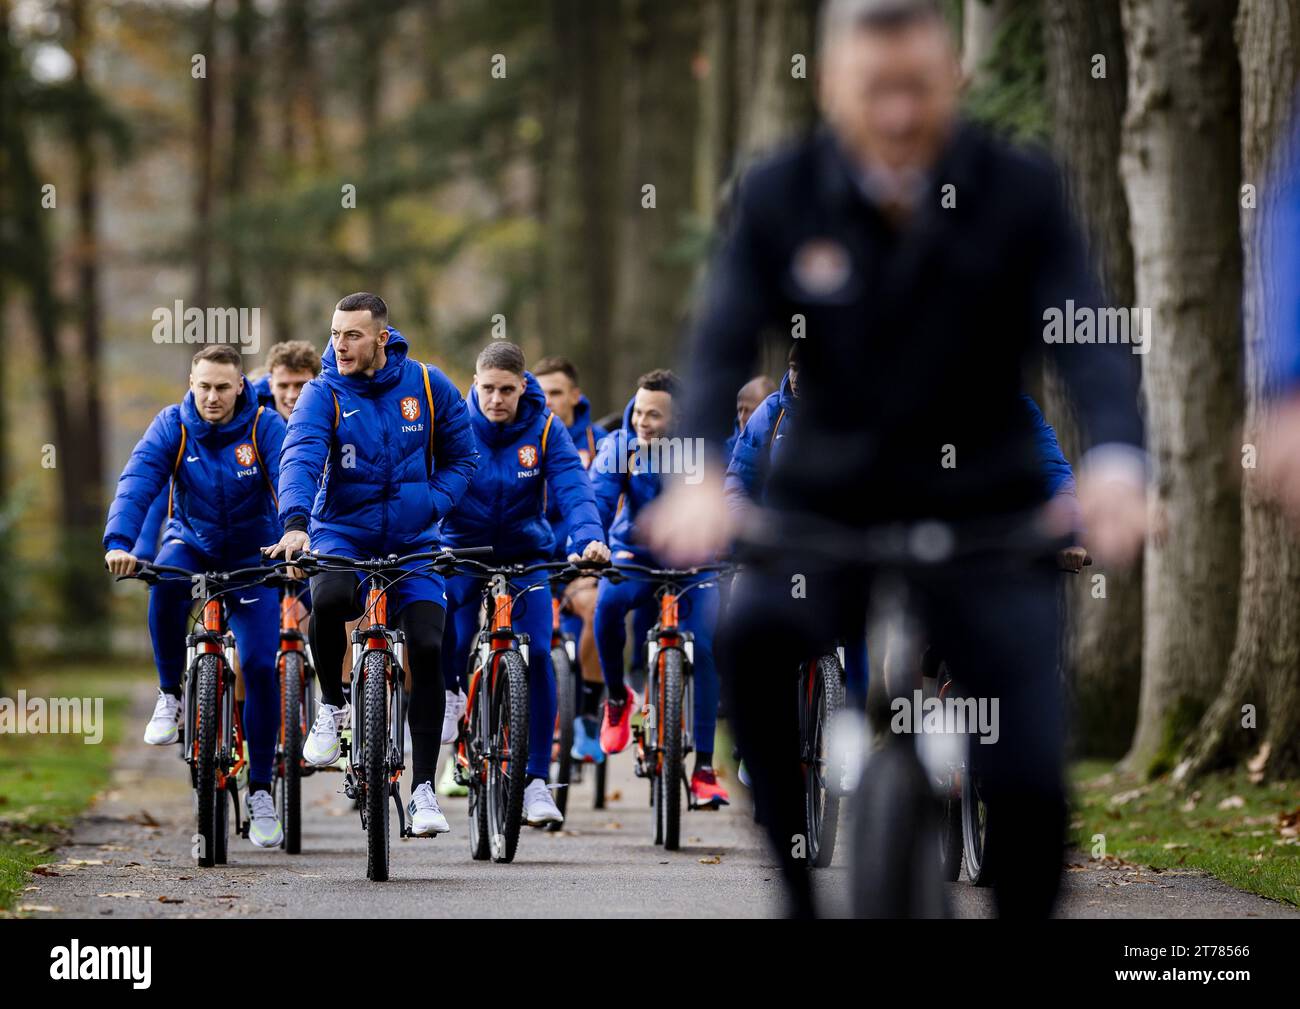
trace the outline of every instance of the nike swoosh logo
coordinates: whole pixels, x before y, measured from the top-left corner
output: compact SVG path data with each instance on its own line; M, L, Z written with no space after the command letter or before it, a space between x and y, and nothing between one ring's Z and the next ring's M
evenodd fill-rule
M186 459L187 462L191 462L198 461L199 457L195 456L187 456Z
M239 602L246 605L249 604L256 603L259 601L259 597L255 597L251 599L246 599L240 596Z
M359 408L351 411L346 411L342 413L342 418L347 418L359 412Z

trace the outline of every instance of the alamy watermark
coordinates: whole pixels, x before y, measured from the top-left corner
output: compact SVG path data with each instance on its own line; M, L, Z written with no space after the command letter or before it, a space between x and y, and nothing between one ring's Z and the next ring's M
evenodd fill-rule
M260 308L209 307L205 310L196 306L186 307L178 298L172 306L161 306L153 310L151 317L155 323L151 337L156 344L236 344L243 354L257 354L260 349Z
M890 730L897 734L971 734L979 736L979 743L992 745L1000 738L998 698L948 696L942 697L925 697L922 690L915 689L911 698L900 696L891 701Z
M1077 306L1072 299L1067 299L1064 309L1052 307L1043 310L1044 341L1049 344L1129 344L1134 354L1144 355L1150 350L1152 331L1151 308L1104 307L1099 309L1089 306Z
M16 698L0 697L0 734L75 734L84 736L83 742L88 745L101 743L103 736L103 698L28 697L25 690L19 689Z
M687 484L697 484L703 479L704 441L698 438L667 437L644 440L633 438L627 444L627 451L621 452L599 453L593 465L598 473L635 474L649 473L683 475Z

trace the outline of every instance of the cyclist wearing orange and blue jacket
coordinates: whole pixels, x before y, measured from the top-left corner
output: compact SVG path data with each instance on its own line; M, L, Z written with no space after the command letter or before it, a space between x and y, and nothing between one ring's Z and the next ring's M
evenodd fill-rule
M465 400L481 461L465 496L441 524L441 538L447 547L492 546L491 564L533 564L551 560L554 533L546 515L549 500L568 517L566 557L600 561L609 559L595 499L579 455L565 427L546 406L546 399L536 378L526 371L524 353L514 344L496 339L477 356L475 381ZM557 708L556 680L550 653L552 610L547 571L540 571L512 578L514 630L529 638L529 741L523 818L532 826L564 822L547 786ZM464 710L469 654L476 638L483 577L463 573L448 580L448 621L443 650L443 669L449 704ZM444 718L444 743L455 737L455 722Z
M133 573L138 558L130 552L141 537L147 516L170 480L169 513L156 563L199 572L255 567L262 563L257 548L280 537L274 493L285 424L275 410L259 407L243 381L241 353L226 344L202 348L193 358L189 392L182 402L160 411L136 446L119 479L103 538L109 570L116 574ZM264 586L225 595L229 622L237 642L245 686L243 721L249 745L249 838L258 847L279 845L282 831L270 792L276 736L279 728L279 697L273 662L277 646L279 620L277 594ZM149 623L160 684L159 697L144 740L154 746L178 741L186 627L192 601L189 582L162 581L150 592Z
M636 539L636 523L639 512L662 492L661 470L688 462L674 447L683 444L673 438L673 398L679 382L671 371L659 369L640 377L636 395L624 411L624 423L603 442L590 473L616 567L620 561L663 567ZM719 686L712 645L719 607L719 592L715 583L690 589L680 613L681 626L694 635L695 733L695 765L690 784L696 806L715 808L729 803L727 792L719 785L712 764ZM598 591L594 623L599 658L608 693L600 733L600 743L607 755L622 751L629 743L634 694L624 683L625 616L631 611L640 611L654 602L654 585L632 578L619 583L603 579ZM687 585L712 582L712 575L685 580Z

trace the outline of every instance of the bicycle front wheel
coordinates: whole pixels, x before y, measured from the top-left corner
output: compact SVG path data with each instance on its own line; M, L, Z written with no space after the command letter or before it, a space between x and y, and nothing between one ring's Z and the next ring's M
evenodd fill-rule
M658 788L659 808L657 812L662 824L662 839L665 850L677 850L680 846L680 834L684 772L683 731L682 723L685 687L684 656L678 648L667 648L661 652L662 675L659 679L657 726L656 730L661 742Z
M198 656L195 674L195 729L196 751L194 755L197 822L197 865L208 868L214 864L217 853L218 804L227 802L224 791L218 791L216 782L219 739L218 710L218 691L221 668L221 658L213 653Z
M281 673L282 716L281 723L279 810L283 831L282 845L288 854L301 853L301 758L307 718L303 695L304 683L304 662L301 652L288 651L283 654Z
M805 752L805 806L808 837L808 856L813 866L824 867L832 864L839 818L839 780L830 780L831 775L843 775L843 768L830 768L827 730L834 716L843 706L842 668L836 655L824 655L804 670L800 686L800 697L805 709L802 717Z
M493 860L499 863L510 863L515 856L521 825L528 753L528 687L526 669L520 652L510 649L499 653L495 674L490 683L490 756L487 772L487 809L490 846Z
M389 873L389 786L387 770L388 724L388 687L387 680L388 658L382 651L370 651L365 656L361 691L363 703L362 740L361 760L363 769L364 797L363 804L367 834L367 878L373 881L387 881Z

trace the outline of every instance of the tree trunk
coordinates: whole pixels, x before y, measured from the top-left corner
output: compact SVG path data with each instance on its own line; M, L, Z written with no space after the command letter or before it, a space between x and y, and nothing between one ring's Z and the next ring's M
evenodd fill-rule
M1099 0L1087 6L1071 0L1045 0L1044 31L1055 153L1065 166L1073 207L1084 228L1093 262L1111 305L1134 305L1132 249L1129 238L1129 212L1119 171L1122 120L1126 98L1126 66L1119 0ZM1066 661L1071 673L1076 747L1082 754L1121 758L1134 736L1141 671L1142 571L1103 571L1096 566L1071 583L1067 596L1070 617ZM1074 407L1057 375L1045 375L1043 411L1056 430L1067 458L1077 463L1081 444ZM1104 77L1094 76L1095 54L1105 57ZM1104 597L1096 591L1098 574L1104 578Z
M255 49L259 15L252 0L237 0L236 12L232 21L233 53L231 76L231 131L226 193L228 210L235 208L245 193L256 169L259 146L256 100L258 71ZM227 249L226 303L231 306L243 307L248 305L248 295L245 289L243 235L228 235Z
M682 223L692 210L693 143L697 110L695 81L690 71L699 39L699 13L693 5L664 4L658 0L626 0L623 161L618 196L618 274L612 333L617 351L611 364L610 400L618 404L632 391L637 377L650 368L670 365L665 348L676 344L678 331L684 320L692 263L675 247L683 236ZM651 200L647 186L653 186L653 206L645 205Z
M68 622L68 630L82 638L75 651L89 650L101 634L108 612L108 581L103 578L98 549L102 530L102 498L104 478L100 376L101 347L97 217L98 195L95 138L98 128L90 99L92 91L87 68L93 39L91 21L85 0L72 0L69 7L74 78L80 97L73 114L71 139L76 164L77 243L75 253L81 343L76 354L75 372L66 374L65 381L82 391L74 413L69 403L74 438L62 448L59 465L64 496L63 520L76 551L64 556L64 598L75 605L79 620Z
M1154 505L1168 526L1165 536L1149 539L1146 550L1143 672L1137 731L1125 765L1142 774L1168 771L1184 738L1195 728L1226 676L1236 618L1240 557L1240 455L1232 435L1240 419L1240 248L1236 197L1240 175L1239 73L1230 30L1237 0L1123 0L1129 82L1122 168L1132 219L1137 304L1151 309L1153 325L1143 363L1149 441L1154 469Z
M1233 762L1267 744L1260 763L1267 778L1282 779L1300 772L1300 550L1277 508L1261 496L1254 467L1242 468L1242 570L1235 646L1226 683L1185 749L1186 763L1178 767L1179 776L1194 776ZM1242 0L1236 27L1242 78L1242 179L1264 195L1257 208L1242 208L1240 216L1244 263L1244 305L1247 443L1253 443L1265 414L1268 390L1269 308L1279 293L1272 284L1295 285L1296 278L1271 275L1267 228L1259 227L1270 211L1269 178L1296 170L1295 153L1285 142L1291 121L1297 72L1296 51L1300 41L1300 0ZM1256 719L1243 718L1243 704L1255 708Z
M215 122L216 26L217 0L209 0L207 7L199 16L198 51L206 60L205 76L194 81L197 106L194 140L195 159L194 222L194 286L192 303L198 307L208 306L211 293L212 240L211 224L214 180L213 161Z
M962 22L962 54L961 58L963 74L972 86L988 83L987 65L996 48L998 35L1006 20L1013 0L964 0Z
M815 6L804 0L763 0L742 6L738 16L741 22L753 21L741 29L741 34L753 41L752 56L741 61L739 68L747 76L737 82L737 153L743 161L770 150L812 124L815 110L812 82ZM796 56L804 57L796 68ZM805 76L793 76L798 68ZM733 172L744 165L732 165Z
M622 406L627 392L611 386L613 322L617 256L617 222L620 208L621 56L622 29L621 8L615 3L591 5L578 0L552 0L550 24L554 61L551 67L548 142L545 159L545 189L542 310L546 346L570 357L579 371L582 386L592 400L596 414Z

